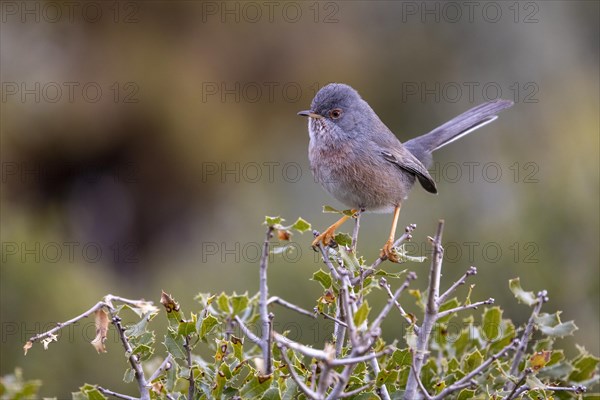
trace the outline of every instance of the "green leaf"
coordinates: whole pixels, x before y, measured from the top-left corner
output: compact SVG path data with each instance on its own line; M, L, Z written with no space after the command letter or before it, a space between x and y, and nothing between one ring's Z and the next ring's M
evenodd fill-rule
M581 382L591 378L594 374L599 363L600 359L590 354L583 354L576 358L573 362L574 371L569 375L569 380L576 382Z
M185 350L183 346L183 338L178 336L174 336L173 334L169 334L165 336L164 344L167 349L167 351L173 355L173 357L181 359L186 359L186 354Z
M475 390L467 389L462 389L459 393L457 397L457 400L469 400L475 397Z
M267 377L257 376L253 377L240 389L239 396L244 399L250 399L257 398L263 394L270 386L273 379L272 375Z
M298 218L298 220L291 227L301 233L303 233L311 229L311 224L301 218Z
M274 217L267 216L266 215L264 224L272 227L278 225L279 225L285 220L278 216L276 217Z
M531 306L537 303L537 298L533 292L529 292L522 289L520 283L520 278L515 278L510 280L509 281L509 287L512 292L519 302Z
M370 308L367 301L365 300L361 305L356 312L354 316L354 323L356 327L360 327L367 319L368 315L370 311Z
M468 355L464 361L464 372L468 373L472 371L476 368L481 364L483 360L483 356L482 355L477 348L472 353Z
M219 324L219 320L210 314L208 316L203 319L202 320L200 331L200 338L204 341L206 341L206 336Z
M285 380L285 389L282 395L281 399L284 400L293 400L295 399L298 392L298 387L297 383L292 379L294 378L289 378Z
M193 313L191 315L192 319L185 321L180 321L178 328L178 334L181 335L186 336L196 332L197 315Z
M552 337L563 337L572 335L577 328L573 321L561 322L560 317L560 310L554 314L541 314L534 319L539 329L544 335Z
M347 209L349 210L341 210L341 211L331 206L327 205L326 205L324 206L323 207L323 213L335 213L352 217L354 214L353 210Z
M172 364L171 368L166 371L166 388L167 392L172 392L175 385L177 379L178 365L177 363L172 363Z
M124 375L123 380L126 383L132 383L135 378L135 371L130 367L128 368L127 368Z
M381 370L378 374L377 376L376 383L379 388L383 385L388 385L393 384L397 381L398 377L398 370Z
M229 305L229 299L227 295L223 292L222 292L217 299L217 304L222 311L227 314L230 314L231 312Z
M422 263L427 260L427 256L413 256L409 255L405 247L405 243L398 248L397 249L397 253L400 259L400 262L407 262L407 261L411 262Z
M339 252L340 250L340 255L345 266L352 272L358 271L360 268L360 264L355 254L350 252L346 251L344 247L340 247Z
M269 388L261 397L261 399L268 400L281 400L281 397L278 389L276 388Z
M245 311L248 306L249 301L248 294L246 293L242 295L234 295L230 298L233 310L233 314L238 314L244 311Z
M396 349L392 354L392 358L395 364L401 367L407 366L411 366L412 364L412 354L409 349Z
M455 297L451 299L450 299L440 306L439 310L440 312L452 309L457 307L460 306L460 302L458 301L456 297ZM435 322L441 322L441 323L445 322L449 320L454 316L457 314L451 314L449 315L439 319Z
M103 400L107 399L96 387L92 385L87 384L80 388L80 389L83 394L90 400Z
M312 280L319 282L324 289L328 289L331 287L332 281L331 275L321 269L317 270L314 274L313 272Z
M493 307L491 308L486 308L483 313L482 320L482 324L481 328L482 330L484 340L488 342L494 342L500 338L501 330L501 326L502 310L498 307Z
M352 240L351 236L345 233L337 233L334 238L335 242L340 246L351 246L352 242Z

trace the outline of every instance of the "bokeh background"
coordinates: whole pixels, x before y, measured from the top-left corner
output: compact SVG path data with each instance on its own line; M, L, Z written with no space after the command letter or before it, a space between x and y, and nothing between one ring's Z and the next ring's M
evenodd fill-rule
M300 215L322 230L336 218L321 212L323 204L341 207L312 180L307 159L307 123L295 113L308 107L316 89L329 82L345 82L356 88L402 141L426 132L472 106L500 96L516 103L491 125L437 153L433 173L441 193L435 197L416 187L404 207L399 224L417 223L413 253L427 255L426 236L433 234L438 218L446 219L444 286L472 264L480 268L472 298L494 297L510 318L524 323L530 310L513 299L506 281L518 275L525 289L550 291L548 311L563 310L563 320L574 319L579 327L575 337L560 341L572 355L576 342L599 354L599 3L592 1L470 2L203 2L2 2L1 45L1 154L2 160L1 375L22 366L26 377L43 379L42 395L64 398L86 381L134 394L135 388L120 381L127 364L117 339L109 336L108 353L97 355L89 342L94 336L92 321L82 321L44 351L37 345L24 358L21 347L30 336L88 308L107 293L158 301L162 289L174 294L186 310L195 310L194 294L257 291L258 247L264 235L263 216L280 215L292 222ZM308 279L321 265L309 246L310 234L292 236L295 251L274 259L270 271L271 292L310 309L321 292L318 284ZM323 343L330 327L277 309L276 329L294 331L298 341ZM387 236L391 216L374 214L363 217L359 251L372 260ZM391 271L409 267L421 277L416 285L425 288L426 265L386 265ZM390 320L385 328L387 340L403 335L402 323ZM159 335L164 326L162 314L155 321ZM403 298L410 309L414 300ZM383 304L385 295L374 295Z

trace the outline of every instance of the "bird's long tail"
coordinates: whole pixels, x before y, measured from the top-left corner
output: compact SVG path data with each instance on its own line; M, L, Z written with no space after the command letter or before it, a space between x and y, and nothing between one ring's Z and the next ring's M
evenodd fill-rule
M513 101L501 99L487 102L473 108L456 117L428 133L405 142L404 146L414 155L428 168L431 164L431 153L436 150L494 121L497 117L497 113L513 105Z

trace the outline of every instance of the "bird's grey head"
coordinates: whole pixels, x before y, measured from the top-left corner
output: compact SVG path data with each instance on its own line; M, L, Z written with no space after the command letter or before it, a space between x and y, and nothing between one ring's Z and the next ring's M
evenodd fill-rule
M325 86L319 90L312 101L310 110L302 111L297 114L309 117L309 133L312 140L319 140L328 138L335 139L346 139L356 137L360 131L359 127L363 124L369 123L372 118L378 119L374 112L370 107L360 96L357 91L348 85L337 83L332 83Z

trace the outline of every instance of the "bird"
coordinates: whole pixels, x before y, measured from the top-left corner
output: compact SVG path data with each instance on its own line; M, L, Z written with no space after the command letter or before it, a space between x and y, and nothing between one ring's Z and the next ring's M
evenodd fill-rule
M380 257L397 263L399 259L393 248L396 228L402 204L417 180L426 191L434 194L438 192L436 184L427 169L432 163L432 153L497 119L497 113L513 105L513 101L500 99L486 102L469 110L427 133L402 143L354 88L344 83L330 83L320 89L313 98L310 109L298 112L300 116L308 117L309 146L308 153L311 170L315 178L330 195L352 209L352 216L359 212L393 213L392 225L388 239L381 250ZM313 247L332 245L335 232L350 216L345 215L313 240Z

